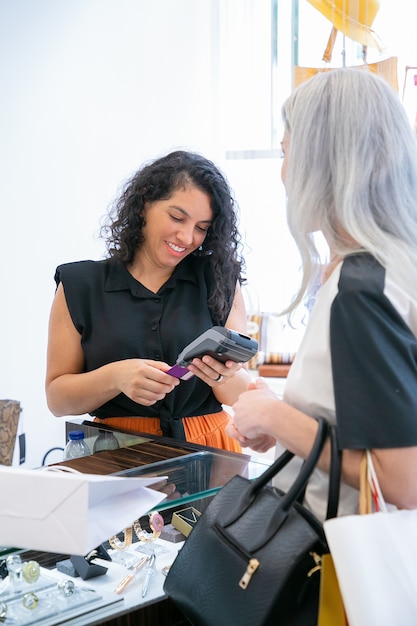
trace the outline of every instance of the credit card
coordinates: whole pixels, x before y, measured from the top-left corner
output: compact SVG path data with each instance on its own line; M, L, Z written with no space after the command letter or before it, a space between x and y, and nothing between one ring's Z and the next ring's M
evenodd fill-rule
M188 368L179 366L180 365L175 365L169 369L166 373L167 373L179 379L183 380L187 380L191 379L194 375Z

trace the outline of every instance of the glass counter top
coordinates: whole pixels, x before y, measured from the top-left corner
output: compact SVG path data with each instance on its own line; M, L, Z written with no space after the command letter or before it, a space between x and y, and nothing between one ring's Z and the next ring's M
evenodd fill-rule
M124 432L90 422L85 422L77 426L73 423L67 423L68 431L74 427L82 429L92 452L90 456L82 457L62 463L82 472L136 477L161 476L161 480L150 487L167 494L167 498L158 505L158 511L172 509L199 499L205 499L216 494L223 485L236 475L254 479L264 472L271 463L266 459L253 459L249 455L211 448L172 439L140 433Z
M199 451L176 458L164 460L138 467L126 469L116 473L114 475L127 476L161 476L161 482L156 483L150 487L168 494L166 500L157 505L158 511L165 510L181 504L188 503L200 498L215 494L226 483L237 474L250 479L256 478L267 469L268 464L253 460L245 455L228 456L210 451Z

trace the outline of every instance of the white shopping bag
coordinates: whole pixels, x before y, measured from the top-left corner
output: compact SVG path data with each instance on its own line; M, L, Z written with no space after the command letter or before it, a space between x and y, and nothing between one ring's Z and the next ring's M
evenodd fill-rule
M84 555L132 523L166 498L165 494L149 488L148 485L161 481L161 477L129 477L109 476L42 470L29 470L7 467L0 467L0 545L74 555Z
M324 529L335 567L348 620L349 626L417 626L417 510L401 510L390 512L379 512L366 515L354 515L330 519L324 522Z

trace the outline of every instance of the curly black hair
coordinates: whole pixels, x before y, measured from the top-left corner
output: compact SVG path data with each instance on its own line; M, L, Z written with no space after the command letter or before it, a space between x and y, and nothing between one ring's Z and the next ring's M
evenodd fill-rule
M197 256L209 256L215 286L208 303L210 309L218 319L225 319L235 292L237 280L241 284L246 282L242 275L245 265L241 252L241 239L237 225L237 206L227 180L214 163L197 153L186 151L175 151L144 165L125 185L120 196L111 207L105 224L101 227L101 236L105 239L109 258L125 264L132 262L136 251L143 243L144 211L146 204L168 199L175 191L192 186L204 192L210 197L213 214L213 220L206 237L200 249L193 253Z

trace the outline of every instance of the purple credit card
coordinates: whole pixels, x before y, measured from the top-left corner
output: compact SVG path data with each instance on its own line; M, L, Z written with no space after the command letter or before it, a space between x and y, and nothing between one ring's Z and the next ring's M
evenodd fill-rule
M167 373L179 379L184 380L188 380L194 376L194 375L188 368L182 367L178 365L175 365L169 369L166 373Z

